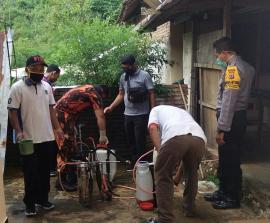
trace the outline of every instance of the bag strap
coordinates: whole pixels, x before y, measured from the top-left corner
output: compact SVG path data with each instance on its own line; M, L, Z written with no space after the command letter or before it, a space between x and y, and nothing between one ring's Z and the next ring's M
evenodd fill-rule
M127 93L129 93L130 87L130 75L126 74L125 73L126 77L125 78L127 82Z

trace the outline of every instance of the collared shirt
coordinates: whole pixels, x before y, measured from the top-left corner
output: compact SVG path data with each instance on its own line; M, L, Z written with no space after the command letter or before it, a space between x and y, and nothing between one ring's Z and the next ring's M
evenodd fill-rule
M52 82L50 82L50 81L45 75L43 78L43 81L47 82L50 86L52 86Z
M157 124L159 127L160 132L161 136L161 145L162 145L167 141L172 138L176 136L178 136L190 134L197 137L201 138L206 144L207 140L206 137L202 129L195 121L191 115L186 111L177 107L166 105L161 105L155 107L151 110L149 118L148 127L152 124Z
M127 91L127 82L125 79L125 72L120 78L119 86L119 90L123 90L125 92L124 101L125 105L125 109L124 114L129 116L142 115L149 114L150 110L150 106L149 99L148 97L147 100L139 103L133 103L128 100ZM154 87L151 76L145 71L138 69L134 74L130 75L129 74L130 82L130 87L132 88L141 87L150 90L154 89Z
M55 104L55 101L53 95L52 90L49 84L43 81L40 83L34 85L29 78L25 78L27 79L20 80L13 84L10 90L10 94L8 102L8 109L13 109L20 110L23 131L26 139L33 140L33 143L40 143L54 140L55 139L53 130L51 122L50 112L49 107Z
M75 115L84 110L88 108L92 108L95 110L103 107L102 102L102 100L100 96L92 85L84 85L72 89L65 93L58 101L55 107L57 110L68 113L69 114L73 114Z
M223 73L221 78L219 81L217 101L217 110L221 112L218 121L218 129L225 131L230 131L235 110L236 111L246 110L248 105L248 101L253 81L255 75L255 71L253 67L246 62L241 59L241 57L234 55L228 62L227 69Z

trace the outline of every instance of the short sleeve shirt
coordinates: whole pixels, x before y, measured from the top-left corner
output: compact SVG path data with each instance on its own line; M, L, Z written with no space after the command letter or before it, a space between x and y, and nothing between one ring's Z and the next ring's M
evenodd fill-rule
M149 118L148 127L152 124L156 124L159 126L161 137L161 145L162 145L167 141L172 138L176 136L191 134L194 136L201 138L205 143L207 142L206 137L202 129L195 121L191 115L186 111L177 107L165 105L161 105L155 107L151 110Z
M131 116L149 114L150 110L150 105L148 96L145 101L138 103L133 103L128 100L127 93L127 82L125 79L125 73L121 76L119 84L119 90L123 90L125 94L124 98L125 108L124 114L127 115ZM139 69L132 75L130 75L130 86L131 88L142 87L148 90L152 90L155 88L154 87L151 76L145 71Z
M24 134L27 139L33 140L33 143L40 143L54 140L55 139L53 130L51 122L50 112L49 107L55 104L55 102L51 86L47 83L43 81L35 86L33 85L26 84L24 80L20 80L11 86L10 95L8 101L8 109L20 109L20 113L22 122L22 126Z
M102 100L100 96L92 85L84 85L72 89L70 90L62 96L57 103L55 107L57 110L71 114L77 115L80 112L88 108L93 108L94 110L102 108Z

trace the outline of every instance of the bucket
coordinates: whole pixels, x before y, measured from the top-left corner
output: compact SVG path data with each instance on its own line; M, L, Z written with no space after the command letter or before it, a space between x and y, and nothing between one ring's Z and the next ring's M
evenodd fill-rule
M19 143L20 154L23 155L30 155L34 153L34 149L33 142L32 140L21 140Z

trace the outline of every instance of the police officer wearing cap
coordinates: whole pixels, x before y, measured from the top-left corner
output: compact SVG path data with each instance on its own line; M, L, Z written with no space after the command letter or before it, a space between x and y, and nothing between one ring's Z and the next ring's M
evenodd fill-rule
M240 207L240 203L242 180L241 160L240 151L241 141L245 132L247 119L246 112L248 105L248 101L255 73L254 68L237 55L233 44L230 38L224 37L214 41L213 46L217 60L217 64L221 65L224 69L223 74L219 82L218 88L217 105L217 128L216 141L218 145L219 159L218 176L220 183L219 190L211 194L205 194L205 200L213 202L212 206L217 209L225 209L238 208Z

